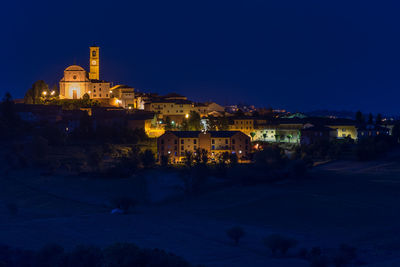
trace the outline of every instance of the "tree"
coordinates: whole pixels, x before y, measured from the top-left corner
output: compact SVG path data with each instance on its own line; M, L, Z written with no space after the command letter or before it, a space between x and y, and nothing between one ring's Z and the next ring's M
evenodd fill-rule
M147 168L153 167L155 163L155 158L153 153L150 149L146 149L142 154L141 152L141 160L144 167Z
M376 125L380 125L382 122L382 114L378 113L375 120Z
M250 134L252 142L253 140L253 139L256 134L255 132L251 132Z
M231 153L229 156L231 166L237 165L238 161L238 158L236 154L235 153Z
M24 103L27 104L38 104L43 103L42 98L43 92L49 93L49 88L47 84L42 80L37 80L32 86L26 93L24 97Z
M172 130L173 126L171 122L171 120L169 116L168 115L165 119L165 130L167 131Z
M191 167L193 162L193 156L192 152L188 151L185 151L185 155L184 162L187 167Z
M82 97L83 100L85 101L89 101L90 99L90 95L87 93L85 93Z
M189 114L189 118L187 120L188 126L188 130L193 131L200 131L201 129L201 118L199 114L200 113L194 112L196 111L191 111Z
M282 255L286 255L287 251L291 248L295 247L297 245L297 241L291 238L289 238L276 234L272 234L264 239L264 244L270 249L272 254L275 255L279 251Z
M240 239L245 235L245 232L242 227L238 226L236 226L227 230L227 236L235 242L235 246L236 245L238 244Z
M362 111L357 111L356 114L356 123L361 124L365 123L364 122L364 117L362 113L360 112Z
M244 116L245 115L243 111L240 109L238 109L235 114L236 116L241 117L239 116Z
M167 167L169 163L169 157L166 155L161 155L160 160L160 165L163 167Z
M373 124L373 117L372 113L369 113L368 118L368 124Z
M8 91L5 95L1 104L1 115L5 122L9 126L16 123L17 117L14 107L14 103L11 95Z

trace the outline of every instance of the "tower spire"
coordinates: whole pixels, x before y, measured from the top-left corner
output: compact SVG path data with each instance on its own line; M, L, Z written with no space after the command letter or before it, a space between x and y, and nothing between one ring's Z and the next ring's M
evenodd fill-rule
M98 80L100 79L99 72L99 63L100 65L99 56L99 47L97 46L91 46L90 49L90 58L89 67L90 65L89 79L94 80Z

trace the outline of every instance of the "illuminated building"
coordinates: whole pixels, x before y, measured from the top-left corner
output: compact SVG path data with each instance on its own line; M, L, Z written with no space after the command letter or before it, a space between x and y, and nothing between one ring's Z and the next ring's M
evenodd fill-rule
M198 149L207 151L210 160L217 159L219 155L225 152L235 154L237 155L239 159L246 159L250 152L250 137L239 131L210 131L206 132L196 131L167 131L157 139L158 156L168 156L172 162L180 162L185 156L185 152L196 153Z
M60 82L60 99L79 99L83 97L83 95L88 94L90 98L97 99L105 99L110 98L110 83L99 79L100 78L99 67L99 47L90 47L90 57L89 63L90 67L90 71L88 74L85 69L78 65L74 65L67 67L64 71L64 75Z
M136 101L135 95L134 88L126 85L117 85L111 88L110 89L110 93L112 98L115 98L116 105L127 109L138 109L138 105Z

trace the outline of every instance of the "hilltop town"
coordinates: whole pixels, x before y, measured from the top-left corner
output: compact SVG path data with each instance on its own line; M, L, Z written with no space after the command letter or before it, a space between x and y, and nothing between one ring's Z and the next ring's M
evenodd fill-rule
M37 81L27 92L24 99L16 100L15 110L22 119L28 121L46 121L54 124L66 134L70 135L77 131L83 116L88 116L88 120L98 128L110 127L117 131L126 129L143 131L148 138L158 138L157 149L153 149L158 160L167 156L170 163L182 163L187 153L194 154L199 150L205 150L212 161L216 161L223 154L235 155L240 162L249 162L253 151L262 149L263 144L287 144L290 149L295 146L340 140L347 142L356 142L361 139L379 136L390 136L398 131L393 120L388 120L379 114L374 118L371 113L368 118L359 112L354 119L345 118L308 116L302 113L291 113L284 110L275 110L271 108L256 108L252 106L222 106L214 102L201 103L190 100L185 96L174 93L163 95L147 92L141 92L130 86L121 84L112 86L112 82L102 80L100 74L100 47L94 46L89 49L89 73L81 66L73 65L66 68L58 86L51 89L44 81Z

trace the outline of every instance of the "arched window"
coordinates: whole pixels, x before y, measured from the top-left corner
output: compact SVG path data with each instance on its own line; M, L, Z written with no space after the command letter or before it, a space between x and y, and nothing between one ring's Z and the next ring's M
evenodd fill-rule
M96 50L92 51L92 56L95 57L96 57L96 51L94 51Z

